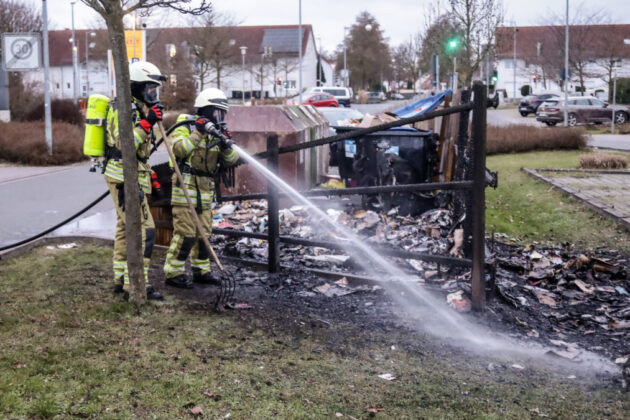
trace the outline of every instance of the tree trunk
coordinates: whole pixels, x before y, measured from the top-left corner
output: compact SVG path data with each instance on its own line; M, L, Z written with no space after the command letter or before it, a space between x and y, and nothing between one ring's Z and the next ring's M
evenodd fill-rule
M123 160L126 228L126 245L128 270L130 281L130 301L139 304L145 304L146 296L143 263L139 192L136 152L134 142L131 100L129 70L124 32L122 9L119 2L113 2L114 11L108 16L107 23L111 45L116 76L117 95L116 102Z

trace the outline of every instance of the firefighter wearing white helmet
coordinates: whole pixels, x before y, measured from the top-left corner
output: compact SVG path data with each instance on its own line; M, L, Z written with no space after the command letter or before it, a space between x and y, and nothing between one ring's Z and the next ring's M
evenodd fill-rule
M162 296L152 288L148 279L148 269L155 238L155 225L150 212L146 196L151 193L151 168L147 161L150 154L151 142L155 140L152 126L162 119L162 106L159 101L159 89L164 78L156 66L147 62L139 61L131 64L129 69L130 73L134 130L134 142L138 167L138 177L141 193L141 213L144 272L148 299L161 300ZM107 116L107 137L105 178L116 208L117 220L113 254L114 288L115 293L128 292L129 282L126 252L124 179L121 143L118 126L118 112L114 103L109 109Z
M211 233L213 217L211 207L214 196L214 176L220 167L228 167L236 164L239 156L231 147L231 134L226 128L225 117L229 107L227 99L223 92L211 87L200 92L194 103L196 115L192 118L185 114L178 116L178 122L190 118L191 124L178 127L172 134L172 148L183 177L184 185L181 185L173 174L172 191L173 236L165 261L164 270L166 277L166 284L181 288L193 288L193 282L209 284L217 284L221 282L211 271L209 256L188 208L183 189L187 190L207 235ZM189 255L193 272L192 281L186 274L185 264Z

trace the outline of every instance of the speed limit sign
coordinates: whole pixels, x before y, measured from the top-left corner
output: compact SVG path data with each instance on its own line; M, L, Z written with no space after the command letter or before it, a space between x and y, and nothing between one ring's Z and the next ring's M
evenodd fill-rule
M41 67L40 38L39 34L35 33L2 33L2 46L3 62L5 70L10 71L19 71L36 70Z

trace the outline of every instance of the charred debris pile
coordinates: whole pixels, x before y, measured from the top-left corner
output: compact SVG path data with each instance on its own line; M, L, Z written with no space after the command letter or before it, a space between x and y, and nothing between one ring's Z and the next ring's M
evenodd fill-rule
M577 358L582 349L602 354L619 364L627 363L630 355L630 281L628 277L630 258L615 251L588 253L566 247L554 249L539 249L532 245L526 247L509 245L496 241L488 241L486 259L488 263L487 277L488 307L482 316L490 323L495 322L509 334L522 339L540 342L552 348L551 353L570 360ZM395 208L385 213L337 203L337 209L327 209L328 216L354 233L369 245L399 249L412 252L454 256L462 256L462 233L447 209L434 209L417 216L400 216ZM383 278L376 268L368 271L370 263L348 252L296 245L282 244L281 261L284 267L305 267L338 272L341 282L321 284L312 291L334 298L346 294L333 292L341 287L349 293L372 290L366 286L351 288L343 274L353 273L375 278ZM403 281L413 281L424 287L443 293L445 301L455 310L465 312L470 311L470 270L461 268L452 268L418 260L394 259L398 266L407 271L409 277ZM238 203L226 203L216 209L214 227L240 229L251 232L267 233L267 210L265 200ZM318 220L302 205L280 210L280 234L306 239L342 242L347 240ZM267 241L250 238L235 239L218 235L213 240L222 242L224 253L229 256L265 262L267 257Z

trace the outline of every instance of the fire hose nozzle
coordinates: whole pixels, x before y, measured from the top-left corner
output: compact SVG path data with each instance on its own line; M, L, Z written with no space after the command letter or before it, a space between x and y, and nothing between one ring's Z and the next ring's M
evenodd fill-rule
M221 142L224 148L231 148L234 143L218 129L216 127L211 121L204 126L205 131L210 134L221 139Z

